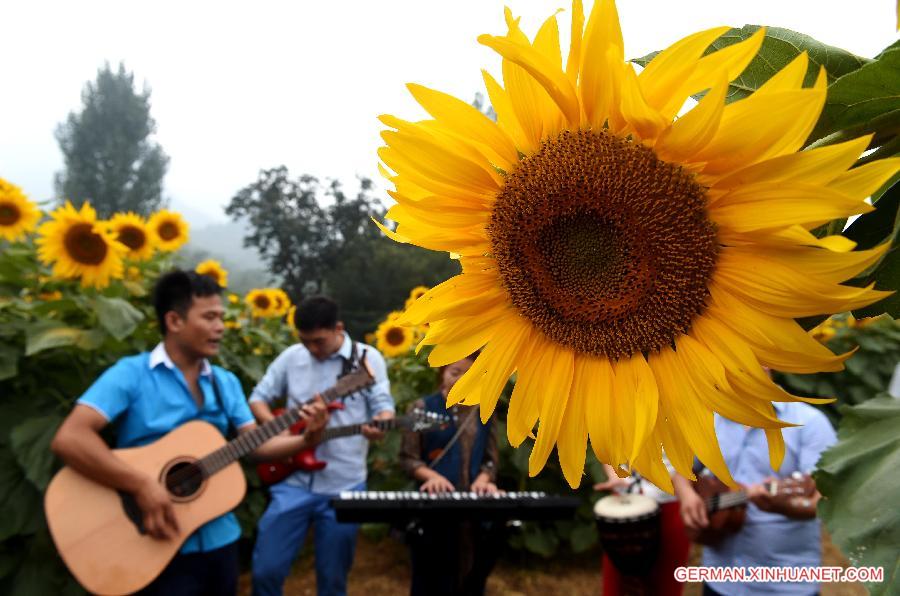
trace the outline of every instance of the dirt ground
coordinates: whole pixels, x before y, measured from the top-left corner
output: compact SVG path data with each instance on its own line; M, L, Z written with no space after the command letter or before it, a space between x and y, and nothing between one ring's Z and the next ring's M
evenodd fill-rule
M500 562L489 579L487 590L488 596L554 596L558 595L597 596L601 595L600 551L593 551L576 557L568 556L545 560L510 552ZM409 556L405 546L391 537L375 541L360 534L354 565L349 576L348 596L390 596L407 594L409 589ZM296 563L283 592L288 596L315 596L315 573L311 554L308 547ZM859 584L822 584L821 596L865 596L868 592ZM823 565L849 566L848 561L829 540L827 536L823 536ZM250 596L250 579L248 573L241 577L240 594ZM684 596L701 596L700 584L687 584ZM699 564L699 548L692 550L691 564Z

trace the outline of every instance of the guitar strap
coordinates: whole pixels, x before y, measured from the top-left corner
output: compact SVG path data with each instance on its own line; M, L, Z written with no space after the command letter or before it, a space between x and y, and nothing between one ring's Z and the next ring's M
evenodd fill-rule
M342 367L338 378L342 377L356 369L359 363L358 352L358 345L356 341L352 339L350 359L342 357Z
M215 373L215 369L211 367L211 373L210 378L215 400L218 407L225 415L227 424L226 437L227 438L235 436L235 430L231 424L231 420L224 406L224 402L222 398L218 383L217 382Z

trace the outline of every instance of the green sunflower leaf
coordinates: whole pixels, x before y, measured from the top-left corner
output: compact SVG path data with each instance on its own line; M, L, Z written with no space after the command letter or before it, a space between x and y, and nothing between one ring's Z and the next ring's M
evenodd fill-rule
M18 370L19 349L15 346L3 343L5 344L0 344L0 381L15 377Z
M900 182L897 182L875 201L876 210L859 217L844 231L844 235L857 243L860 250L870 248L892 239L894 246L883 258L874 269L866 273L862 278L853 281L851 285L867 285L875 281L877 289L896 291L893 295L872 305L853 311L854 316L858 318L874 316L886 312L894 318L900 318L900 245Z
M100 329L86 330L67 326L56 321L45 320L30 327L26 330L26 345L25 356L27 357L52 348L75 346L85 350L92 350L98 348L103 342L106 335L104 331Z
M13 453L5 449L0 451L0 542L14 535L32 533L36 530L40 504L40 495L31 483L26 479L22 469L18 464Z
M825 67L829 83L860 68L872 60L857 56L845 50L822 43L809 36L786 29L775 27L767 27L765 39L759 52L740 76L731 83L726 101L731 102L748 96L805 50L809 57L809 65L804 83L808 87L813 84L821 66ZM760 25L746 25L739 29L735 28L728 31L711 44L706 53L708 54L747 39L760 29ZM654 52L632 61L645 67L658 52Z
M830 532L832 539L855 566L883 567L885 573L883 582L866 585L873 596L899 593L900 589L900 551L896 548L900 541L900 508L885 505L900 502L900 485L896 481L895 472L900 463L900 401L887 395L866 401L858 406L842 408L843 415L838 432L839 442L821 456L815 476L818 489L825 498L820 502L818 513Z
M852 128L859 134L866 132L876 132L878 137L884 142L898 134L897 118L900 107L900 47L892 47L880 54L878 58L863 65L859 68L843 75L829 86L827 100L819 120L810 138L818 139L838 131Z
M97 296L92 305L97 314L100 325L116 339L121 340L131 335L144 317L143 313L128 302L120 298L110 298L102 296Z
M51 478L55 462L54 456L50 449L50 443L62 421L59 416L51 415L37 418L31 418L14 428L10 435L10 445L17 462L25 472L25 477L41 490L45 489Z

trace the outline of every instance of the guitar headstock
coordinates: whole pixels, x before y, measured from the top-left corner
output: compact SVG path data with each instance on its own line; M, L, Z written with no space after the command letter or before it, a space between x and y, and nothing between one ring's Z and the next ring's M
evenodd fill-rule
M322 393L324 398L328 401L344 397L368 387L375 383L375 379L371 369L364 357L361 360L361 365L356 369L338 378L334 386Z
M414 432L423 432L447 426L450 422L449 415L426 411L420 408L416 408L404 416L399 419L399 424L404 427Z
M770 496L774 497L791 496L803 496L808 497L812 495L816 489L814 481L810 475L806 474L795 473L790 477L776 480L766 483L767 488Z

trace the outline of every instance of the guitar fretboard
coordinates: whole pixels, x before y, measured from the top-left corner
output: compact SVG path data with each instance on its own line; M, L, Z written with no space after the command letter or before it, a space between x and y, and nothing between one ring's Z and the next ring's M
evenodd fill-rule
M391 419L387 420L374 420L363 423L331 428L326 428L323 434L322 442L330 439L361 434L362 428L364 424L378 428L379 430L386 431L395 429L401 421L397 419Z
M197 462L205 476L209 476L224 468L244 456L252 452L268 440L286 430L301 419L299 408L289 409L281 415L251 431L242 434L219 449L211 453ZM326 402L335 399L340 396L335 388L331 388L321 393Z

